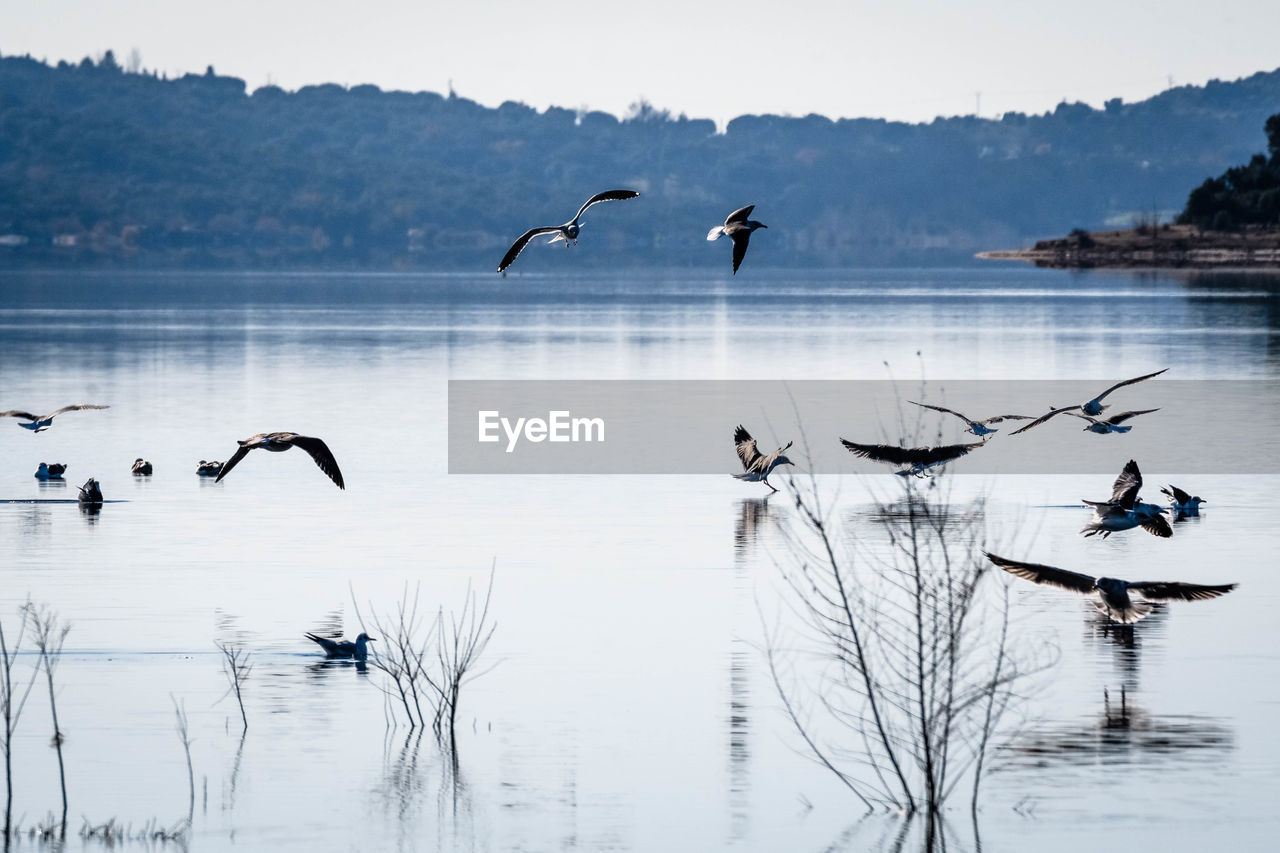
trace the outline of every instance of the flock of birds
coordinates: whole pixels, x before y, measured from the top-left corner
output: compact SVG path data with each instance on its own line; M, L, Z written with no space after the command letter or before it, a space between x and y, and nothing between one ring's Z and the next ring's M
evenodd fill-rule
M634 190L614 189L595 194L584 203L572 219L561 225L535 227L527 231L515 240L499 263L497 271L503 274L532 240L540 236L550 236L548 243L564 242L565 246L576 245L582 226L582 218L587 210L598 203L631 199L638 197L640 193ZM711 228L706 237L707 241L716 241L722 236L729 237L733 245L732 258L732 271L736 274L746 254L751 232L768 226L749 218L754 208L753 204L730 213L722 225Z
M966 423L966 431L983 439L975 443L908 448L894 445L855 443L840 437L841 445L858 457L903 467L897 475L927 477L930 469L955 460L984 445L996 430L991 426L1011 419L1032 421L1009 435L1021 434L1063 413L1089 421L1084 431L1101 434L1127 432L1133 427L1122 424L1133 417L1158 411L1153 409L1125 412L1102 419L1098 418L1109 406L1102 401L1117 389L1161 375L1165 369L1116 383L1088 401L1070 406L1052 408L1041 417L1007 414L976 420L950 408L910 401L914 405L955 416ZM985 552L990 562L1019 578L1095 596L1096 608L1114 622L1131 625L1152 612L1154 603L1178 600L1191 601L1219 597L1234 589L1238 584L1206 585L1181 582L1133 582L1107 577L1095 577L1043 564L1024 562ZM1174 530L1165 516L1171 509L1181 518L1198 515L1204 499L1170 484L1160 490L1168 499L1168 508L1141 500L1142 476L1136 460L1129 460L1115 481L1108 500L1082 500L1094 512L1080 532L1086 537L1110 535L1139 527L1157 537L1171 538ZM780 466L795 465L784 453L792 446L792 441L767 455L760 452L755 440L744 426L737 425L732 439L744 472L731 475L745 482L762 482L774 492L779 491L767 479Z

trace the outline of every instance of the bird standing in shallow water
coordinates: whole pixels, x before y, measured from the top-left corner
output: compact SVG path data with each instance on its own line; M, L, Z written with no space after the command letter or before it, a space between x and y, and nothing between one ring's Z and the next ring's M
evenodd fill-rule
M580 220L584 213L593 205L601 202L636 198L640 193L630 190L611 190L596 194L585 202L571 221L557 226L544 226L531 229L519 237L511 246L499 264L497 271L502 274L515 260L531 239L537 236L547 234L553 235L550 242L564 241L567 247L570 243L576 244L582 224Z
M1036 583L1050 585L1085 594L1097 593L1096 608L1114 621L1127 624L1139 621L1153 611L1152 602L1201 600L1218 597L1234 589L1238 584L1204 585L1176 582L1130 582L1115 578L1095 577L1046 565L1017 561L984 552L990 561L1011 574ZM1129 592L1138 592L1139 598L1134 601Z
M0 413L0 417L14 417L26 419L30 423L22 423L18 425L37 433L45 431L51 427L53 418L57 415L72 411L110 408L106 405L80 404L74 404L63 407L45 415L35 415L29 412L20 410L11 410Z
M733 212L726 219L723 225L713 227L707 234L707 241L714 241L723 236L729 236L733 242L732 269L735 275L747 251L750 235L754 230L768 227L762 223L748 218L754 209L754 205L750 205Z
M259 434L238 442L240 446L235 453L221 468L215 480L216 483L226 476L251 450L263 449L273 452L282 452L296 446L306 451L325 474L341 489L345 489L343 478L335 458L323 440L290 432L278 432L266 434Z
M133 464L131 469L131 473L136 476L151 476L153 472L153 467L151 463L141 458L137 458Z
M367 642L377 642L365 633L359 634L354 642L343 640L334 640L321 637L312 633L305 633L306 637L321 646L325 653L326 658L341 659L349 658L361 662L366 661L368 656Z

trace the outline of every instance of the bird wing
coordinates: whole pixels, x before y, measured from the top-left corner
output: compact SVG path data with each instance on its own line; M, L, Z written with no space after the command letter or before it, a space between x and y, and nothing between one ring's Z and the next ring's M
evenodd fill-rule
M32 421L37 421L42 419L41 417L25 411L15 410L11 410L0 413L0 417L12 417L21 418Z
M751 472L757 461L762 458L757 448L755 440L743 426L738 425L734 434L734 441L737 453L743 465L745 471Z
M731 236L733 243L733 273L736 273L747 251L750 235L750 231L744 230L734 232Z
M853 443L841 438L842 445L856 456L897 465L935 464L959 458L974 449L983 446L984 442L943 446L907 448L891 445L866 445Z
M919 406L940 412L950 414L955 416L966 422L966 424L972 422L966 416L954 410L937 405L925 404L912 401L907 401L913 404ZM998 418L994 420L1000 420Z
M1159 371L1134 378L1122 381L1108 388L1094 399L1100 401L1112 392L1120 388L1140 382L1154 377L1166 372L1168 367Z
M250 452L250 448L242 444L223 466L215 478L215 482L219 482Z
M1146 410L1128 411L1111 416L1105 421L1114 426L1139 415L1160 411L1158 407L1157 409Z
M1095 578L1079 573L1046 565L1018 561L998 556L989 552L984 552L990 561L1004 570L1018 577L1040 584L1050 585L1082 593L1091 593L1095 588Z
M1113 484L1111 503L1116 504L1127 510L1132 509L1134 505L1143 480L1136 461L1131 458Z
M1177 582L1136 582L1127 584L1129 589L1138 591L1146 599L1156 601L1182 600L1186 601L1203 600L1219 597L1236 588L1237 584L1205 585Z
M1171 498L1178 504L1188 504L1191 500L1192 496L1179 488L1171 484L1166 488L1161 489L1162 493Z
M555 226L548 226L531 229L518 238L511 246L501 261L497 271L502 272L511 265L532 238L542 234L553 233L559 233L561 227Z
M726 219L724 224L727 226L736 222L746 222L748 218L754 209L754 205L749 205L731 213Z
M1028 416L1009 414L995 416L975 422L982 425L988 425L998 423L1007 420L1031 420L1035 416Z
M335 458L323 440L313 437L297 435L292 439L292 444L306 451L325 474L341 489L345 489L343 478Z
M778 457L791 447L794 442L788 442L787 444L779 448L769 455L760 457L757 461L755 469L763 473L768 471Z
M1141 527L1149 533L1161 538L1170 538L1173 534L1172 528L1167 519L1162 515L1155 515L1145 518L1141 523Z
M570 222L575 222L579 220L588 208L597 203L616 200L624 200L634 198L639 195L638 191L617 189L598 193L586 201L575 216Z
M1101 422L1089 415L1073 411L1066 414L1088 421L1092 424L1097 424Z
M1037 418L1030 423L1009 434L1016 435L1027 431L1043 423L1058 414L1082 408L1082 404L1056 409L1052 409L1047 413Z
M80 404L75 404L61 407L55 411L44 416L45 419L51 418L59 414L71 411L82 410L97 410L110 408L108 405Z

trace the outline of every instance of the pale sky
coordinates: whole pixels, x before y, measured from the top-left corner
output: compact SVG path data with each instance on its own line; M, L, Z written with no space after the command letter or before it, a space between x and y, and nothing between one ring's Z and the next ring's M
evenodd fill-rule
M539 3L532 0L386 0L358 4L345 0L36 0L0 0L0 53L76 61L112 49L123 65L135 48L144 67L174 75L205 70L243 78L251 90L270 82L290 90L313 83L374 84L384 89L454 91L489 106L513 99L543 110L548 105L606 110L620 116L640 97L674 113L725 121L742 113L823 114L834 118L866 116L915 121L976 111L987 118L1009 110L1042 113L1064 99L1099 105L1111 96L1136 101L1174 85L1233 79L1280 66L1280 3L1275 0L968 0L794 0L782 4L753 0L651 0Z

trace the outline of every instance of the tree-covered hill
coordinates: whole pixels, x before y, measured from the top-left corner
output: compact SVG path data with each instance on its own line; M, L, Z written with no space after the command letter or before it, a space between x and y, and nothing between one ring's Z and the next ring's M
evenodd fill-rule
M963 117L918 124L822 117L742 116L719 134L711 121L676 118L641 104L626 118L554 108L541 112L510 101L493 110L461 97L323 85L289 92L270 86L247 92L243 81L208 73L169 80L123 70L108 52L102 60L52 66L24 57L0 58L0 265L138 264L151 266L318 267L493 269L509 243L528 227L565 221L592 192L615 187L639 188L641 199L591 211L572 266L606 264L728 267L727 247L706 245L705 233L731 210L750 203L770 229L753 242L749 264L823 266L954 262L986 248L1021 244L1076 227L1124 226L1137 212L1179 210L1190 188L1257 150L1259 126L1280 107L1280 69L1232 82L1175 88L1140 103L1108 102L1104 110L1064 103L1046 115L1007 114L997 121ZM514 271L564 269L563 258L537 246L522 255Z

